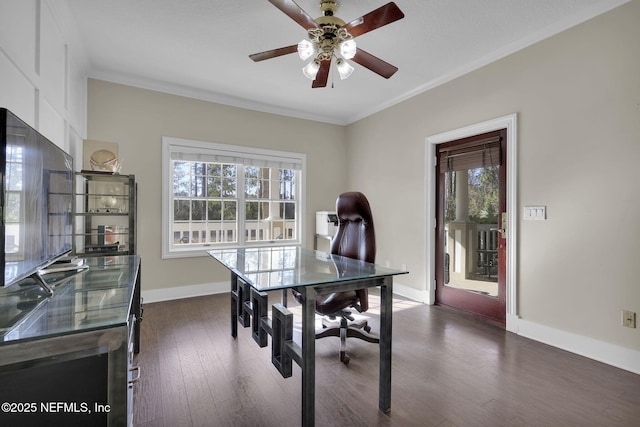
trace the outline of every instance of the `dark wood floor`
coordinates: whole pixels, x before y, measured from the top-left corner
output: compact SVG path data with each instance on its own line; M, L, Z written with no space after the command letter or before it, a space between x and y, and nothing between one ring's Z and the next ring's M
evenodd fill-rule
M337 360L338 338L326 338L316 342L316 426L640 426L640 376L509 333L495 326L441 307L434 307L397 299L394 303L392 397L392 410L388 415L377 411L378 350L376 345L357 340L349 340L351 362L347 367ZM158 426L296 426L300 420L300 369L294 364L293 377L284 380L270 363L270 347L260 349L251 338L249 329L239 328L237 341L230 336L229 294L221 294L145 305L140 354L136 358L143 377L135 388L135 425L139 427ZM377 296L371 295L371 323L375 332L377 325Z

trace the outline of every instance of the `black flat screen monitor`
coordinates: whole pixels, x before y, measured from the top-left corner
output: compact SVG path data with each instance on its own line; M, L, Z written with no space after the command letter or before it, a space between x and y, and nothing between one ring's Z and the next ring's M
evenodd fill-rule
M73 158L64 151L6 109L0 107L0 143L2 147L2 158L0 162L2 185L2 194L0 200L2 210L1 239L4 243L0 256L4 271L2 286L9 286L37 272L68 252L72 249Z

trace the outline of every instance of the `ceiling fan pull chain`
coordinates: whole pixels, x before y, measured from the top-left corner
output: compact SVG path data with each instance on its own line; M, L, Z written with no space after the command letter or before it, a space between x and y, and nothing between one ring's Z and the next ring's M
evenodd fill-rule
M333 90L334 86L334 73L335 75L334 68L336 67L331 67L331 87Z

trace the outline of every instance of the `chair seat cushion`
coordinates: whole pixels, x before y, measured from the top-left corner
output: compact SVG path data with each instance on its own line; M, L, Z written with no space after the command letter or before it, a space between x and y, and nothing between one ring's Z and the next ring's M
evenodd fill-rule
M316 299L316 306L315 311L319 314L325 316L337 314L342 310L347 309L355 305L359 301L357 291L344 291L346 292L341 292L317 296ZM302 303L301 294L294 289L292 289L292 294L298 303Z
M333 315L356 304L358 300L358 297L356 291L347 291L345 292L340 292L318 296L316 299L316 312L322 315Z

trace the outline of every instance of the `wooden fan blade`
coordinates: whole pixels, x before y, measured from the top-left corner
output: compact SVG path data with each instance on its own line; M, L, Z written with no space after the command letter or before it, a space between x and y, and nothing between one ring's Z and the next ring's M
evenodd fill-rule
M284 47L253 54L249 56L252 60L256 62L277 57L280 56L292 53L297 52L297 45L292 45L290 46Z
M320 62L320 67L315 79L312 84L312 88L326 87L328 79L331 60L324 60Z
M404 14L393 1L367 14L348 23L343 26L353 37L356 37L403 18Z
M359 48L356 49L356 55L351 60L365 67L374 72L387 79L391 77L398 69L398 68L378 58Z
M301 7L292 0L269 0L270 4L271 3L283 12L290 17L300 25L306 29L314 28L318 28L318 25L311 16L304 11Z

